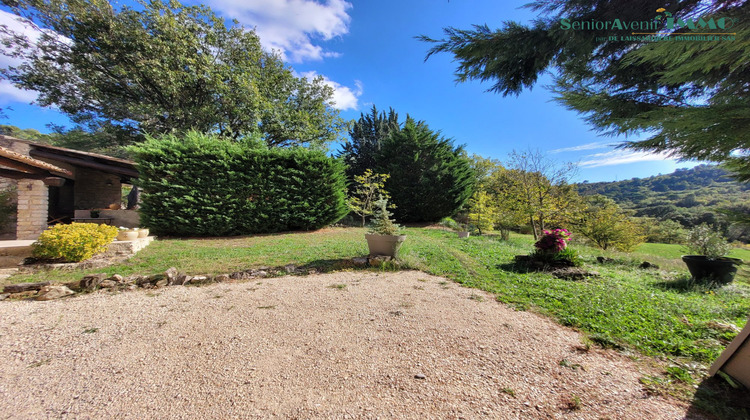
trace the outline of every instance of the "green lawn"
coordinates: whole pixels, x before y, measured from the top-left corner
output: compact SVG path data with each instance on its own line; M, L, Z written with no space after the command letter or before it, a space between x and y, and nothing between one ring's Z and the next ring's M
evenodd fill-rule
M742 328L750 311L750 286L745 275L731 285L715 290L689 285L687 272L680 259L680 247L675 245L645 244L632 254L613 253L577 245L589 270L599 271L601 277L584 281L560 280L548 274L519 272L512 266L513 256L531 252L533 241L530 236L514 235L508 242L487 236L459 240L454 233L435 229L410 228L401 256L403 267L417 269L450 278L459 283L496 294L498 300L522 309L532 308L553 317L563 324L574 327L588 334L591 340L604 346L634 348L646 355L681 356L706 364L714 360L736 333L720 329L719 324L732 324ZM224 273L264 266L282 266L291 263L324 271L349 268L348 259L368 253L361 228L335 228L322 231L220 239L170 239L157 241L125 263L101 269L71 272L50 271L11 277L10 282L35 281L72 281L89 272L105 272L109 274L155 274L172 266L193 275ZM662 269L640 269L637 264L646 259L660 265ZM615 263L600 265L595 260L600 255L615 258ZM737 250L736 256L750 260L747 250Z

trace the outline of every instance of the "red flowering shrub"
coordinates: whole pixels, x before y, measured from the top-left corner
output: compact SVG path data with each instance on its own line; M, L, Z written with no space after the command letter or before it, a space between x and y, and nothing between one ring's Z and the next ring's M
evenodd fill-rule
M543 235L534 245L538 250L548 252L560 252L566 249L571 235L569 231L565 229L555 229L550 231L546 230L543 231Z

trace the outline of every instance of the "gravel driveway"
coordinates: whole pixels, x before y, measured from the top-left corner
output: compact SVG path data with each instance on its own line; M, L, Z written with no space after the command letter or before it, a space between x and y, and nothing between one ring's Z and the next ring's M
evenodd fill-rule
M491 295L418 272L381 273L342 272L304 277L287 277L240 283L224 283L201 287L176 287L111 294L102 292L51 302L0 302L0 416L4 418L161 418L476 418L675 419L684 417L688 407L680 402L646 395L637 379L647 373L626 357L609 350L580 351L581 335L533 313L515 311L495 301Z

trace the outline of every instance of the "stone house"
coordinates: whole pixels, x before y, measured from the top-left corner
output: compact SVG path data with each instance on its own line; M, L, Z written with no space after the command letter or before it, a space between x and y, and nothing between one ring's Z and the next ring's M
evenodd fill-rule
M50 224L67 223L74 221L108 223L116 226L139 227L138 211L122 209L122 188L138 177L134 162L104 155L31 142L0 134L0 190L14 188L16 192L17 212L15 220L5 227L3 239L36 239ZM98 220L93 220L91 210L99 210Z

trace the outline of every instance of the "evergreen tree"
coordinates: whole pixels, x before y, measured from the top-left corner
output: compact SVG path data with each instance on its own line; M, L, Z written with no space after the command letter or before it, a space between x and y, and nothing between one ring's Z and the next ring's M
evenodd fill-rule
M398 121L398 115L391 107L388 113L384 112L379 113L374 105L368 114L361 113L360 119L353 123L349 131L350 140L345 143L339 155L348 166L347 175L350 180L354 180L355 176L363 175L366 170L375 168L376 164L375 159L383 141L392 133L400 130L400 125Z
M441 137L439 132L434 132L423 122L417 122L409 116L401 130L392 132L382 143L380 151L376 155L376 172L391 175L385 186L390 193L396 206L394 213L400 222L431 222L455 214L467 201L472 195L476 178L471 167L471 163L462 147L454 148L452 141Z
M456 73L458 81L478 80L491 82L490 91L506 95L517 94L534 85L542 73L550 70L557 75L554 91L564 105L583 114L586 120L603 133L612 134L644 133L652 136L646 140L626 142L621 146L637 150L668 153L680 158L729 162L732 170L744 181L750 180L750 92L750 60L747 53L750 49L750 11L746 0L734 0L665 2L661 0L626 2L583 0L534 1L527 6L541 14L530 26L508 21L500 29L493 31L486 25L467 30L445 28L446 39L436 40L422 35L421 40L435 43L427 55L445 52L452 53L459 64ZM633 36L633 28L606 29L604 23L621 22L643 22L647 29L640 32L656 32L670 38L673 42L649 42L645 37ZM692 41L678 38L692 33L717 33L720 39L712 41ZM601 29L585 27L599 21Z

